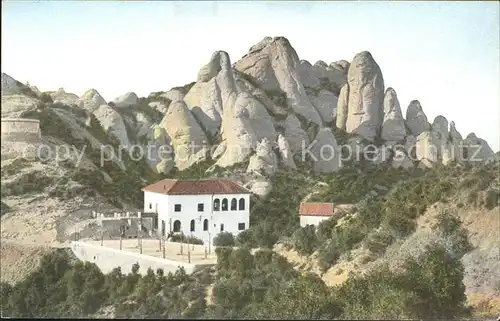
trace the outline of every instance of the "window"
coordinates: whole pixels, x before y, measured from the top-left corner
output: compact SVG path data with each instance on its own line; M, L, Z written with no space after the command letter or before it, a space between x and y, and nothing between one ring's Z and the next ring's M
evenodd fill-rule
M237 210L237 202L236 198L233 198L231 201L231 210Z
M224 224L221 224L220 227L220 231L223 232L224 230Z
M198 212L203 212L204 210L204 204L202 203L198 203Z
M240 198L239 203L239 210L245 210L245 200L244 198Z
M222 201L222 211L227 211L228 209L228 201L225 197Z
M214 202L214 211L219 211L220 209L220 201L219 199L215 199Z
M242 231L240 230L245 230L245 223L238 223L238 230L239 230Z
M175 204L174 207L174 211L176 212L180 212L181 210L181 204Z
M174 221L173 228L173 232L180 232L181 228L181 222L179 220L175 220L177 221Z
M203 225L203 230L206 231L208 230L208 219L205 219Z
M149 203L149 209L152 209L152 203Z
M190 225L190 231L193 232L195 231L195 220L193 220L195 219L191 220Z

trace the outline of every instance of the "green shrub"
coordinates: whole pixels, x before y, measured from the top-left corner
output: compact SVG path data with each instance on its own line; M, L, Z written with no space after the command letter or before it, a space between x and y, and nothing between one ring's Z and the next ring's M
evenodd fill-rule
M163 118L163 114L157 110L149 106L149 99L141 98L140 98L136 106L137 111L143 113L147 117L154 123L159 123Z
M433 228L437 229L442 232L445 236L447 236L451 235L460 229L461 225L461 221L453 214L448 210L442 210L436 217L436 222L433 227Z
M45 92L40 95L40 101L43 103L48 104L52 104L53 102L53 100L50 94Z
M498 206L499 205L500 195L499 191L497 190L491 189L487 191L485 197L485 204L486 208L490 210Z
M170 242L187 243L192 244L203 245L204 243L202 240L193 236L187 236L183 234L175 234L171 237Z
M299 228L292 236L295 249L301 254L305 255L309 255L313 253L317 247L319 243L315 230L316 229L314 225L307 225L307 226Z
M237 235L236 240L236 245L239 246L243 246L256 247L256 242L255 242L253 234L253 230L249 229L242 231Z
M468 203L473 205L476 204L478 197L478 192L474 190L468 193L467 200Z
M1 189L1 197L9 196L13 196L44 191L47 187L53 184L55 179L52 177L46 176L43 172L34 171L29 173L21 175L20 179L8 183L2 184Z
M438 231L444 239L445 243L448 244L450 254L457 257L461 257L473 249L473 247L468 238L468 233L466 229L462 228L462 223L455 213L453 213L446 209L440 212L436 218L436 222L433 226L434 229L438 230Z
M196 82L192 82L183 86L175 87L174 87L170 90L178 90L184 94L187 94L192 87L196 84Z
M335 265L341 254L342 254L336 243L332 241L325 246L319 250L318 257L318 264L320 268L323 272L326 272L331 266Z
M340 94L340 89L336 84L332 82L327 78L320 78L319 77L321 89L322 88L332 92L337 96Z
M28 167L32 164L31 163L30 161L24 158L17 158L10 163L1 167L1 175L4 176L9 176L15 174L19 172L24 168Z
M62 103L56 102L58 103L53 103L50 105L49 106L50 108L59 109L65 110L78 117L82 118L86 118L87 116L87 111L78 107L74 105L66 105Z
M254 258L248 249L244 248L239 248L231 252L230 263L230 268L236 277L236 278L241 279L248 277L251 273L254 266Z
M332 217L328 219L323 221L318 224L317 233L317 234L319 241L324 242L331 239L334 231L335 226L337 225L337 220Z
M232 247L218 246L220 247L216 247L215 251L217 258L217 269L220 271L224 271L229 270L230 264L230 259L233 249Z
M344 299L342 318L347 319L361 318L367 315L379 319L451 319L469 316L466 306L465 288L462 282L464 270L459 258L455 258L449 255L443 247L434 245L427 247L426 251L416 259L408 259L405 263L403 272L394 273L387 266L369 272L362 276L350 278L338 288L337 296Z
M256 251L254 255L254 259L255 265L257 268L266 266L272 262L273 251L268 249L261 249L257 251Z
M379 231L370 233L365 240L365 245L367 249L374 253L379 254L383 254L388 246L394 241L394 237L389 232L384 230Z
M383 221L384 226L394 232L398 237L404 237L409 235L416 230L416 222L412 219L407 218L396 213L391 213L386 216L384 222Z
M235 242L233 234L229 232L221 232L215 236L213 240L214 245L218 247L231 247L235 245Z
M280 89L273 89L271 90L265 90L267 96L272 100L275 105L282 107L287 108L287 97L285 92L284 92Z

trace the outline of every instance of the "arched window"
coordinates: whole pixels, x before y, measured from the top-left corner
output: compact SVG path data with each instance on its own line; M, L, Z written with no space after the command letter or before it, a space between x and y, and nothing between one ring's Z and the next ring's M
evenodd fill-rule
M222 211L227 211L228 209L228 201L225 197L222 201Z
M214 211L219 211L220 209L220 201L219 199L215 199L214 202Z
M240 198L239 203L239 210L245 210L245 200L244 198Z
M237 199L235 198L234 197L231 201L231 210L237 210Z
M191 220L190 225L190 231L193 232L195 231L195 220L193 220L195 219Z
M203 230L206 231L208 230L208 219L205 219L203 225Z
M174 220L173 228L173 232L180 232L181 228L181 224L180 220L176 220L175 222Z

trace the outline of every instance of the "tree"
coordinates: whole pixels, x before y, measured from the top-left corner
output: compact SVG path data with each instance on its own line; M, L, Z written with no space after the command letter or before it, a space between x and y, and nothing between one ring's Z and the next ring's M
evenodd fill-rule
M235 242L233 234L229 232L220 232L220 233L216 235L213 241L215 246L227 246L231 247L235 245Z
M52 104L53 102L53 101L52 97L47 93L45 92L40 95L40 101L43 103L48 104Z
M331 239L333 234L334 229L337 224L337 220L332 217L328 219L323 221L318 224L317 232L318 238L321 242L324 242Z
M254 265L254 258L248 249L244 248L238 248L232 252L230 258L229 257L230 263L230 267L232 271L236 278L241 280L251 275Z
M442 245L436 244L428 245L425 253L416 259L409 259L405 265L406 277L405 275L407 289L410 289L420 297L420 300L416 302L416 309L419 313L419 318L446 319L451 319L466 316L468 311L465 305L466 301L465 288L463 283L464 269L459 257L451 255Z
M295 249L300 253L306 255L312 254L317 247L319 243L316 233L314 225L308 225L297 229L293 236L293 241Z

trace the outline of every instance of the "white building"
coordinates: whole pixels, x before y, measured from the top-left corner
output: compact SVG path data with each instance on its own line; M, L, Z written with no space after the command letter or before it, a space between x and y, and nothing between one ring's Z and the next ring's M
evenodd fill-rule
M205 243L212 242L214 237L221 232L230 232L235 236L240 232L249 228L250 198L251 192L233 181L225 179L185 180L165 179L143 188L144 194L144 212L154 212L158 214L158 219L154 219L153 226L157 231L158 235L167 235L171 233L182 233L187 236L191 236L201 239Z
M311 203L301 203L299 208L300 222L300 226L304 227L307 225L313 225L317 226L320 222L328 219L333 216L334 210L334 203L315 203L309 202Z

